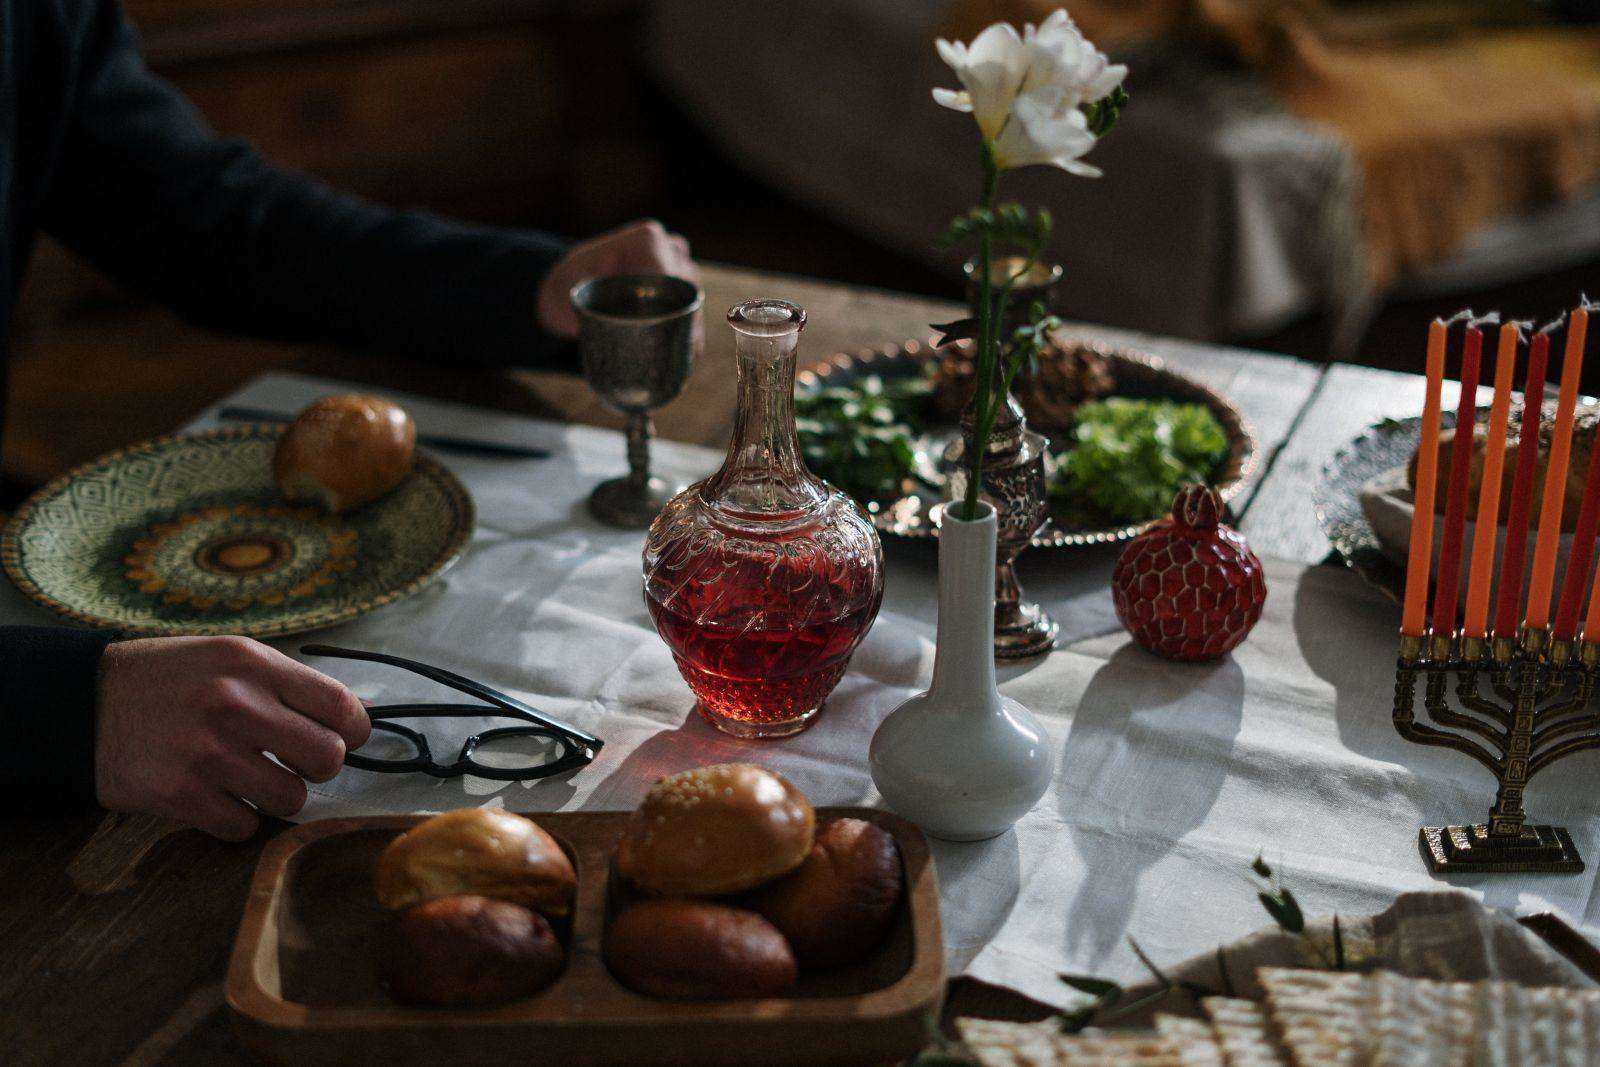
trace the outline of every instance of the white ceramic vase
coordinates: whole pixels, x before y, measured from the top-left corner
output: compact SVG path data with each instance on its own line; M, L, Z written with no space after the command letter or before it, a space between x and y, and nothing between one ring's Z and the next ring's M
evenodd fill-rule
M997 691L993 650L996 543L996 516L987 502L981 519L960 521L946 508L940 525L937 648L930 690L903 703L883 721L870 743L869 762L875 784L889 806L934 837L954 841L982 840L1005 832L1044 796L1055 762L1046 736L1026 707Z

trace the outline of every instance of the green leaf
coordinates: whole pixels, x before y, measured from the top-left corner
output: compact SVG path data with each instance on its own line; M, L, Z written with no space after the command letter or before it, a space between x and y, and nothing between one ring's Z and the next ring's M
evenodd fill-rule
M934 347L941 348L959 340L976 338L978 329L978 320L972 317L968 317L941 324L930 324L930 327L941 335L934 343Z
M1216 961L1223 993L1224 996L1232 997L1236 995L1235 987L1227 964L1225 947L1218 945Z
M1061 1012L1058 1016L1059 1023L1063 1032L1069 1034L1075 1034L1080 1032L1092 1022L1098 1010L1097 1005L1089 1005L1075 1010Z
M1081 109L1086 117L1089 130L1097 139L1107 134L1115 126L1122 110L1129 104L1129 97L1125 89L1119 86L1107 96L1093 103L1082 105Z
M1119 1000L1124 991L1122 986L1112 981L1092 977L1067 974L1062 974L1058 976L1061 981L1074 989L1094 997L1103 1002L1101 1006L1109 1006Z
M1258 897L1264 907L1281 929L1294 934L1304 933L1305 928L1304 916L1292 893L1287 888L1280 888L1276 894L1265 892L1258 893Z
M1252 863L1251 868L1256 874L1265 879L1271 879L1273 875L1271 867L1267 864L1262 855L1259 854Z
M1138 959L1156 979L1162 987L1170 987L1173 982L1155 965L1135 939L1130 936L1127 940L1130 947Z

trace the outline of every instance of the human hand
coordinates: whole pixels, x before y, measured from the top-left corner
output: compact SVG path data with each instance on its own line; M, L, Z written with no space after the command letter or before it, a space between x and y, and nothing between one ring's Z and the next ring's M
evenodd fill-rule
M656 220L646 218L572 246L541 283L538 296L537 311L540 323L548 332L568 338L577 336L578 322L570 297L573 287L591 278L621 273L655 273L676 276L698 284L699 271L692 257L687 239L668 231Z
M358 748L370 737L371 723L361 702L342 684L264 644L240 637L136 639L107 646L102 660L97 717L95 782L98 801L109 810L148 812L177 820L227 840L245 840L257 831L260 813L287 818L300 810L307 797L305 779L323 783L339 773L346 751ZM271 752L285 767L269 761L263 753Z

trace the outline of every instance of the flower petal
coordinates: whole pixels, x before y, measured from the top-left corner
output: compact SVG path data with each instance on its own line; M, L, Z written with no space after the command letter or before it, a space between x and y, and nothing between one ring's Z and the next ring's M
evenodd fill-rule
M997 62L1011 65L1020 77L1026 58L1022 39L1008 22L997 22L985 28L966 48L969 63Z
M967 49L963 43L950 41L940 38L935 41L936 50L941 59L952 68L959 70L966 62Z
M1050 161L1051 164L1076 175L1084 177L1097 178L1103 175L1101 169L1074 159L1064 158Z
M936 87L932 91L933 99L942 106L958 112L969 113L973 112L973 103L969 92Z

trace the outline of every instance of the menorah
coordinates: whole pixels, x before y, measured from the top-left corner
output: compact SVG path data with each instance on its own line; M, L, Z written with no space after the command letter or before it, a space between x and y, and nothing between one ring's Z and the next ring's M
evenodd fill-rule
M1476 405L1484 326L1499 320L1465 313L1430 327L1425 398L1393 710L1395 729L1409 741L1462 751L1494 774L1498 789L1486 823L1422 827L1418 842L1432 871L1452 873L1581 872L1585 865L1565 828L1527 823L1524 794L1532 777L1569 754L1600 746L1600 712L1589 708L1600 674L1600 576L1590 580L1600 522L1600 441L1592 446L1569 557L1553 620L1551 611L1589 303L1586 298L1578 309L1534 334L1529 349L1519 443L1511 454L1507 448L1513 369L1524 339L1524 323L1502 324L1467 581L1464 620L1457 626L1472 449L1477 435ZM1440 394L1451 330L1464 323L1460 400L1450 460L1431 616L1426 625L1440 456ZM1523 593L1539 447L1543 416L1542 398L1552 336L1565 328L1567 344L1543 481L1531 570ZM1516 460L1497 581L1494 577L1502 478L1509 454ZM1588 588L1588 616L1579 635L1579 606ZM1422 719L1416 709L1418 679L1424 678ZM1490 628L1490 585L1495 587L1495 616Z
M1600 675L1600 643L1550 639L1546 631L1525 631L1521 640L1402 636L1393 709L1395 728L1408 740L1462 751L1487 768L1497 781L1496 796L1486 824L1422 827L1419 841L1431 869L1437 872L1581 872L1585 865L1565 828L1526 823L1523 794L1533 776L1567 754L1600 746L1600 713L1588 708ZM1423 700L1426 721L1417 720L1415 705L1419 674L1426 677ZM1456 707L1451 707L1452 680Z

